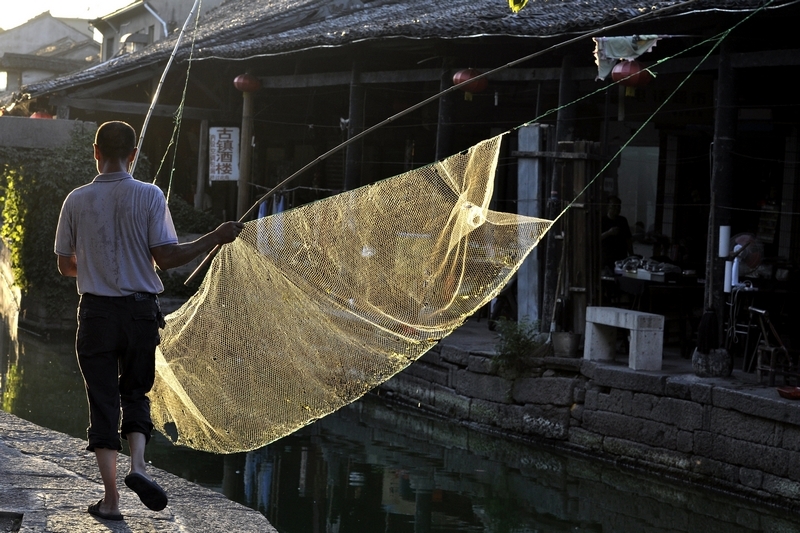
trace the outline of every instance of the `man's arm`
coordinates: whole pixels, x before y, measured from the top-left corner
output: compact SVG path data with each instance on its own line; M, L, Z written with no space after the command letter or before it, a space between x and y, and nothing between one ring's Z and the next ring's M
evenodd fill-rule
M157 265L162 271L184 265L196 257L218 245L229 243L236 239L244 227L242 223L231 221L222 224L211 232L191 242L165 245L149 249Z
M60 274L66 277L77 277L77 263L76 256L69 256L57 255L58 263L58 269Z

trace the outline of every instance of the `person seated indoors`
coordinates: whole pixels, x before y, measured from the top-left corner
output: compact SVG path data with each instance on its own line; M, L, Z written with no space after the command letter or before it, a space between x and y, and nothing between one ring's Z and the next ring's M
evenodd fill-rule
M632 236L627 219L620 215L621 209L621 200L615 196L610 196L607 200L607 210L601 220L601 259L603 269L613 272L616 261L625 259L633 254Z
M649 237L645 230L644 222L637 221L634 226L632 234L632 238L633 242L647 242Z
M670 245L668 239L664 238L661 238L656 240L656 241L653 245L652 255L650 259L659 263L663 263L674 264L674 262L667 254Z

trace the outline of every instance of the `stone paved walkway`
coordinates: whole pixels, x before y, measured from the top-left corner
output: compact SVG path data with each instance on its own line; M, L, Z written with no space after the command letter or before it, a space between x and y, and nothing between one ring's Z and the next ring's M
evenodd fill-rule
M85 441L41 427L0 410L0 532L49 533L137 532L158 533L254 532L277 533L264 516L256 511L231 501L221 494L199 486L162 470L151 467L149 472L169 494L170 504L162 512L152 512L143 505L135 494L126 488L122 479L128 469L127 456L121 454L118 467L121 502L120 507L125 520L121 522L99 520L86 512L87 507L101 498L104 493L93 453L85 451ZM493 352L497 338L488 329L486 319L478 321L473 318L444 341L477 352Z
M84 450L85 441L34 425L0 409L0 532L53 533L136 532L159 533L254 532L277 533L264 516L256 511L231 501L221 494L192 483L151 466L149 472L169 494L170 503L162 512L152 512L143 505L135 494L126 488L120 477L119 483L121 499L120 507L125 520L120 522L99 520L86 512L88 505L99 500L104 494L93 454ZM118 473L122 476L127 472L127 457L121 454Z

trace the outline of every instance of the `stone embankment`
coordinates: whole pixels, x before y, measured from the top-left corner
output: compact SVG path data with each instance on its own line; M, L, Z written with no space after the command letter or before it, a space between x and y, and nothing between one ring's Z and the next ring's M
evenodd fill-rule
M487 429L541 441L545 444L595 456L627 466L638 467L796 511L800 509L800 404L781 398L775 389L757 383L754 376L736 371L730 378L701 378L694 375L689 360L665 357L661 371L637 371L629 369L626 361L603 363L576 358L540 357L526 376L515 376L500 369L492 348L479 351L454 347L445 339L413 365L381 386L380 393L452 419Z
M153 467L148 471L170 495L169 505L163 511L153 512L144 507L135 494L126 488L122 480L128 468L128 457L121 454L118 472L123 521L100 520L86 512L87 507L102 498L103 488L93 453L85 451L86 442L36 425L0 410L0 532L41 533L98 533L144 531L152 533L182 533L243 532L278 533L261 513L229 500L221 493L195 484Z

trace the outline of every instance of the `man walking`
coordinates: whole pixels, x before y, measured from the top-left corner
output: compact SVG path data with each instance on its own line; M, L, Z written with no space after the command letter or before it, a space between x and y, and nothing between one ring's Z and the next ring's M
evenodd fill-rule
M195 241L179 244L164 194L157 186L134 180L128 172L136 154L136 134L132 127L122 121L103 123L96 132L94 151L98 173L92 182L74 190L65 199L58 222L55 243L59 271L62 275L77 278L77 290L80 295L76 348L79 365L85 382L90 414L87 449L95 453L104 487L104 498L88 507L88 512L103 519L122 520L116 481L118 451L122 449L120 435L128 440L131 456L130 471L124 481L149 509L160 511L166 507L168 499L162 488L147 475L144 451L153 427L148 396L155 380L155 349L159 342L159 325L163 321L157 296L164 288L155 270L156 265L163 270L183 265L215 246L231 242L242 232L243 223L227 222Z

